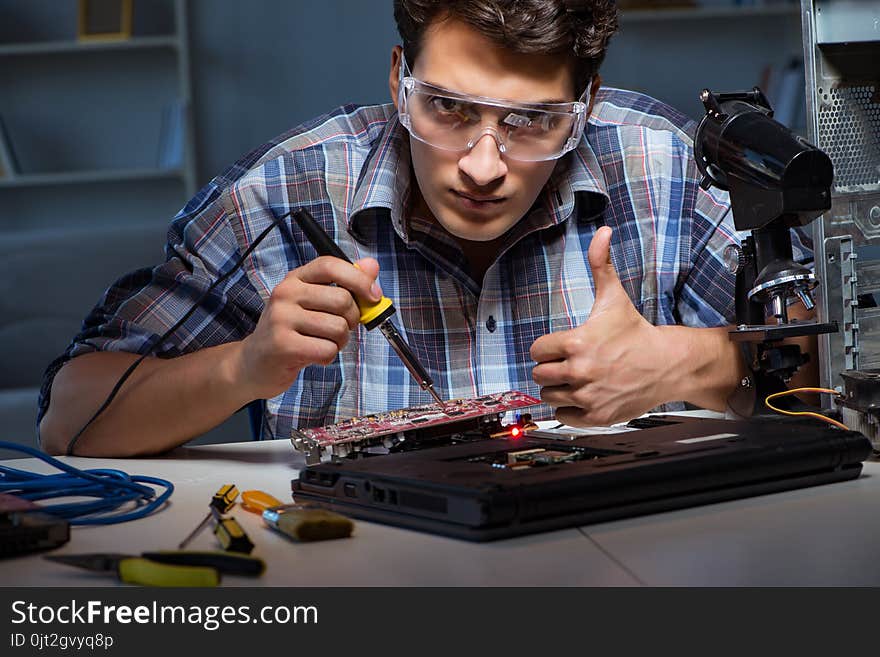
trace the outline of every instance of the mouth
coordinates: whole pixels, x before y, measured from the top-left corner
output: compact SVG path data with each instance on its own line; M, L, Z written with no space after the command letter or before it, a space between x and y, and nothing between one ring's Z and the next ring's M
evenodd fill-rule
M474 204L485 205L496 205L505 201L505 197L493 195L483 195L459 191L454 189L450 190L458 197L463 200Z

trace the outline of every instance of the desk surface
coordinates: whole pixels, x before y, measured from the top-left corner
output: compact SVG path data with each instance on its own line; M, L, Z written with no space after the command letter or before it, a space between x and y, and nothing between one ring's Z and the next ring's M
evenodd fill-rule
M264 527L260 516L239 510L234 513L257 546L254 553L267 561L267 572L258 580L226 576L223 581L228 586L510 586L767 585L880 585L880 523L876 522L880 493L880 462L867 462L860 478L856 480L481 544L477 544L357 520L351 539L298 544ZM174 549L205 514L206 502L222 483L234 482L241 491L256 487L288 501L291 481L301 464L287 440L178 448L166 457L134 460L69 458L68 463L83 468L115 467L126 472L167 478L177 487L167 508L145 519L110 526L72 528L72 540L52 554L92 552L136 552L151 549ZM31 555L0 561L0 586L107 586L108 578L58 565ZM34 459L6 462L17 467L48 473L52 468ZM211 531L205 531L188 547L212 549L217 545Z

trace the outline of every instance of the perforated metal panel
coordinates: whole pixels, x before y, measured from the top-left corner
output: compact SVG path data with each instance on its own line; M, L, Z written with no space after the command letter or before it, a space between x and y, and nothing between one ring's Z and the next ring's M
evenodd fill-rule
M813 224L815 268L819 282L817 305L820 321L838 321L840 332L820 337L820 378L823 386L842 388L842 371L880 368L880 4L874 0L801 0L805 67L808 139L828 153L834 166L834 181L831 210Z
M834 165L835 177L834 190L840 192L863 191L880 186L880 96L877 85L873 83L863 84L840 83L830 88L817 87L819 146L828 153Z

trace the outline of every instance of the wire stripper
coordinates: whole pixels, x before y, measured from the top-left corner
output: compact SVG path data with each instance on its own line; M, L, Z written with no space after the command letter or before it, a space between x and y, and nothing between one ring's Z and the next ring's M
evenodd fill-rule
M95 554L63 555L54 555L44 556L47 560L92 571L114 575L119 581L137 585L163 587L211 587L219 585L220 575L216 568L199 565L178 565L158 562L145 558L121 554L97 553Z

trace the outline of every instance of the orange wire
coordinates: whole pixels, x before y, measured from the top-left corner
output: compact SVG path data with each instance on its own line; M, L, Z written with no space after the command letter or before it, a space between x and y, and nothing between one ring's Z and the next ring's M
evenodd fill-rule
M780 397L802 392L815 393L826 393L838 396L843 396L837 391L833 389L806 387L778 392L767 396L765 400L765 405L772 410L785 415L794 416L809 416L821 420L845 430L850 430L847 426L840 422L819 413L806 411L787 411L774 406L770 404L770 400Z

